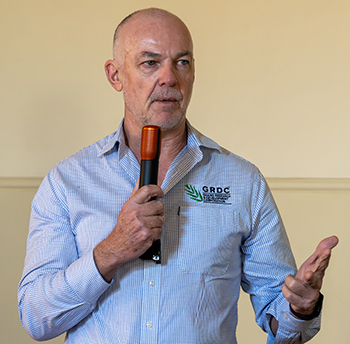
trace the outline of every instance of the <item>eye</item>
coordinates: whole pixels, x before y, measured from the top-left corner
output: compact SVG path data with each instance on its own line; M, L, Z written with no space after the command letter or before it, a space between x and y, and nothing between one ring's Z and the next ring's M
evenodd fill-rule
M179 60L178 63L179 65L184 66L189 64L189 61L187 60Z
M152 60L148 61L147 61L143 63L145 65L150 67L155 65L156 63L156 61Z

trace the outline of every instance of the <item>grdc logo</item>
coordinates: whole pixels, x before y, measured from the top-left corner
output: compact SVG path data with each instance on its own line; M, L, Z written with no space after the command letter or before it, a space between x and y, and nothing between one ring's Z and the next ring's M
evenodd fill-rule
M230 187L224 187L226 188L218 187L213 187L203 186L202 190L206 193L217 193L219 194L225 192L223 193L229 194L230 192Z
M201 191L196 189L194 186L186 184L185 189L186 194L193 200L197 202L209 203L220 204L224 204L228 205L232 203L227 202L231 196L230 190L230 186L221 187L219 186L206 186L206 185L201 188Z

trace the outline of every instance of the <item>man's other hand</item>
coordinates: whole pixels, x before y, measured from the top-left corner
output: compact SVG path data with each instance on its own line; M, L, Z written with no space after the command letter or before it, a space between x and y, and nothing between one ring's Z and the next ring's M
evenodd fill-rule
M337 245L339 240L336 236L331 236L321 241L317 247L315 252L302 264L295 277L288 275L282 288L283 294L295 312L305 315L309 315L313 314L315 307L320 295L323 279L331 257L331 250Z

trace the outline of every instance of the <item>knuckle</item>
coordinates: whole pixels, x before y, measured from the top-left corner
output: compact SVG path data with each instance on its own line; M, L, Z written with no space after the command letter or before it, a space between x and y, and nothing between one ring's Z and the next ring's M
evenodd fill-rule
M291 302L293 298L293 294L289 289L288 287L284 285L282 288L282 292L284 296L288 302Z
M162 233L162 231L159 227L155 232L156 237L157 239L161 237Z
M164 215L164 205L161 201L157 200L156 203L157 201L157 206L156 210L157 208L157 213L161 215Z
M293 295L290 290L285 290L285 294L284 294L287 300L291 300L292 299L292 295Z
M138 191L138 202L140 202L142 203L144 199L149 199L150 197L151 192L150 190L151 186L149 185L143 185Z
M289 284L291 289L294 289L298 287L298 283L296 279L291 279Z
M139 242L144 242L148 240L150 235L148 231L144 229L143 229L139 231L137 237Z
M141 211L142 211L140 207L139 207L132 209L131 214L131 215L135 220L139 221L139 218L140 220L142 214Z
M152 186L150 185L145 185L140 189L144 190L142 191L148 194L151 192L152 188Z
M160 227L162 227L165 221L163 216L161 216L159 217Z

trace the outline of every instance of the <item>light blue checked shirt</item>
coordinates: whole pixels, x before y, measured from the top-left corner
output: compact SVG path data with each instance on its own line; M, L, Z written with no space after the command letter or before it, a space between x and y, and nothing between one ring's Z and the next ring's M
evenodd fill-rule
M137 259L123 265L116 273L111 283L106 283L100 275L94 263L93 248L107 236L115 226L120 209L130 195L139 175L139 163L126 145L121 124L117 132L65 159L49 172L43 181L33 201L25 265L18 293L20 320L31 337L41 340L50 339L67 331L66 343L121 344L220 344L236 343L237 305L241 286L251 297L258 325L268 333L267 343L304 343L318 332L320 320L300 321L290 315L288 305L280 291L286 274L295 274L295 264L284 228L267 184L257 168L243 159L229 152L197 131L187 123L188 133L187 145L172 163L163 182L165 217L162 238L162 264ZM276 339L271 333L269 322L272 315L280 322Z

